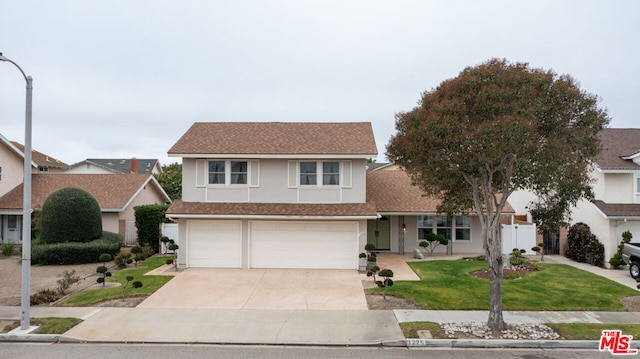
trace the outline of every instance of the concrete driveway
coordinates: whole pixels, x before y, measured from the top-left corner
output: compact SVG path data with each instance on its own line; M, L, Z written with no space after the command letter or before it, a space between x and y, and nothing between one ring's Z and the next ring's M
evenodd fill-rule
M175 278L169 282L140 304L137 308L188 308L223 309L290 309L313 310L368 310L360 275L354 270L271 269L236 269L190 268L177 274Z

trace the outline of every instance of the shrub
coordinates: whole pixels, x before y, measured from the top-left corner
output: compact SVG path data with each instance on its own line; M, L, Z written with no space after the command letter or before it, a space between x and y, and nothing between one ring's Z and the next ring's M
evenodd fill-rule
M602 267L604 266L604 247L591 232L589 226L581 222L570 227L568 232L567 241L568 241L565 256L578 262L586 263L597 266Z
M617 251L609 261L609 263L613 268L617 268L624 264L624 262L622 258L622 255L623 247L625 243L629 243L632 237L633 237L631 232L627 230L627 231L623 232L622 235L622 240L618 247Z
M77 188L63 188L51 194L44 203L42 207L41 218L41 238L44 243L87 242L100 238L102 233L102 223L101 210L97 202L93 196L87 192Z
M76 270L74 269L70 271L66 270L59 276L63 277L57 281L58 285L58 292L63 296L68 288L69 289L71 285L76 284L81 280L80 276L76 275Z
M39 291L35 294L31 295L30 298L31 305L37 305L45 303L50 303L54 302L59 299L59 297L55 290L48 289L44 289Z
M37 245L32 246L32 263L44 265L61 265L72 264L95 263L101 254L105 253L115 255L119 253L123 240L121 235L109 232L103 232L102 238L94 241L83 243L60 243Z
M135 215L135 224L137 228L138 238L138 244L141 246L150 246L154 249L154 254L159 252L160 223L166 222L165 213L169 206L170 205L146 205L142 206L138 206L134 207Z
M15 244L11 243L5 243L7 244L3 244L1 250L3 255L4 254L6 256L10 256L12 255L14 250Z
M122 253L123 252L120 253L114 257L114 263L117 267L119 269L123 269L127 268L127 265L132 263L134 261L130 258L132 257L131 253Z

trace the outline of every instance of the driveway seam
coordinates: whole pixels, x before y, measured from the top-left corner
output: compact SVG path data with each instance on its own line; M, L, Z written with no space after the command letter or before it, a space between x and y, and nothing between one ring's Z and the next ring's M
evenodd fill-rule
M261 273L260 277L255 283L252 289L251 290L251 294L248 296L246 298L244 302L241 307L241 309L246 309L247 305L254 294L260 283L264 278L266 274L266 270L263 269Z

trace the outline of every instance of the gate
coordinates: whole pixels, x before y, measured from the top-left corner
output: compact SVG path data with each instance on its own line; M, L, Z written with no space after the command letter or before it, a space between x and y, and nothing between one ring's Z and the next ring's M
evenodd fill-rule
M556 255L560 254L559 232L546 232L543 236L544 250L544 254Z

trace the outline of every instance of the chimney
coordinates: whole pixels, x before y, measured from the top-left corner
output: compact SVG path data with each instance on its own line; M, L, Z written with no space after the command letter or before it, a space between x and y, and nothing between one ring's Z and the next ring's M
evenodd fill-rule
M138 173L138 161L135 157L131 159L131 173L136 174Z

